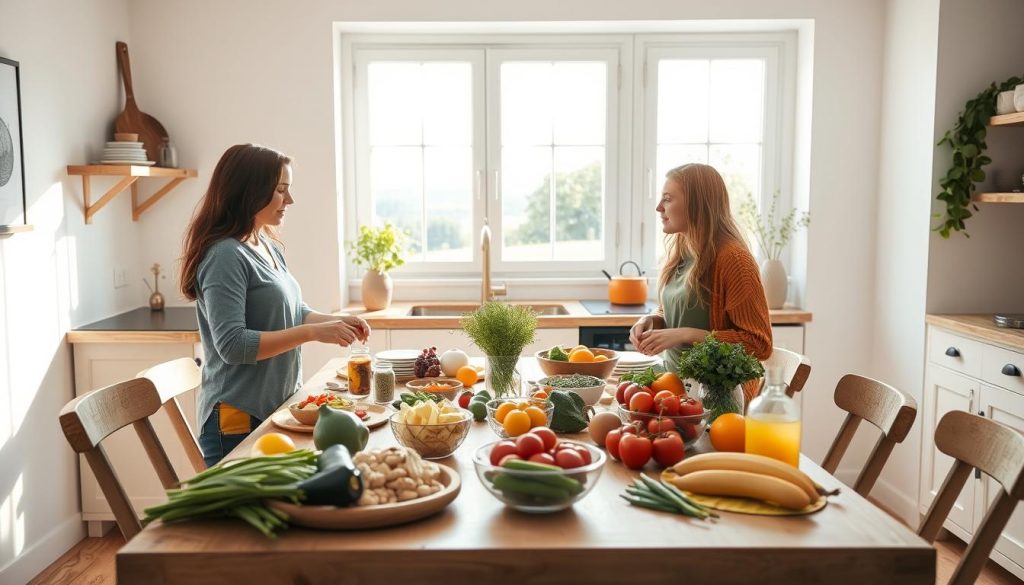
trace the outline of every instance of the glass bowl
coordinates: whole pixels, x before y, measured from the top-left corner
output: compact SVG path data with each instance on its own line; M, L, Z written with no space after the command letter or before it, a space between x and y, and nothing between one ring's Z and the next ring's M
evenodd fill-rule
M513 470L490 464L490 450L501 441L496 441L482 446L475 452L473 460L477 476L486 489L499 500L511 508L528 513L549 513L566 509L587 495L598 481L607 458L603 450L581 442L560 440L560 442L581 446L589 452L592 460L590 464L572 469L545 471L533 471Z
M394 413L390 418L390 425L395 438L402 446L415 450L423 459L438 459L447 457L454 453L463 442L468 434L472 421L472 414L468 411L462 410L463 418L457 422L430 424L407 424L400 420L401 411Z
M497 411L501 404L508 403L512 403L517 405L524 404L539 407L545 414L545 421L544 426L550 426L554 409L554 404L547 400L524 397L512 397L510 398L500 398L491 400L486 403L487 414L486 419L491 430L501 438L508 438L513 437L505 429L502 423L497 421L495 417ZM531 428L539 425L532 424Z
M707 427L711 412L705 408L701 415L676 416L662 415L660 419L673 421L687 448L697 441L704 433ZM641 422L646 426L650 420L659 418L658 414L630 411L620 404L616 406L619 417L625 424L637 421Z

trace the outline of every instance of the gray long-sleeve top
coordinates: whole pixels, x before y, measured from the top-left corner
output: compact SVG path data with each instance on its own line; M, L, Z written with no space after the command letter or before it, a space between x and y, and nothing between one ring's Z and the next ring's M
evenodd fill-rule
M197 403L198 423L201 427L218 402L225 403L263 420L301 386L301 351L297 348L260 361L256 359L261 332L282 330L302 324L311 310L302 300L300 286L287 270L283 255L276 245L261 236L270 246L279 267L275 268L266 259L241 241L228 238L214 243L206 252L197 271L197 312L204 357L202 384Z

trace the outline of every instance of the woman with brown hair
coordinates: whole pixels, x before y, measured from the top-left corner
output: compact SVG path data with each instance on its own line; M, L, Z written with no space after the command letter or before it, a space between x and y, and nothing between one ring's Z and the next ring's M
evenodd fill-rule
M300 286L288 271L276 229L283 222L287 207L294 202L290 189L292 181L291 159L280 152L254 144L234 145L223 154L212 175L208 191L185 236L180 288L187 299L196 301L204 360L197 408L201 428L199 442L208 466L218 462L302 385L300 345L313 341L346 346L357 340L365 342L371 329L360 317L331 315L313 311L302 300Z
M747 352L762 360L767 359L772 351L772 333L768 310L758 268L730 211L728 193L723 179L712 166L694 163L674 168L667 173L662 197L656 209L661 217L668 245L659 280L659 311L642 318L631 328L630 340L639 351L648 355L663 353L666 368L676 372L681 353L687 348L701 341L712 331L720 341L742 344ZM751 385L744 393L756 392L756 385Z

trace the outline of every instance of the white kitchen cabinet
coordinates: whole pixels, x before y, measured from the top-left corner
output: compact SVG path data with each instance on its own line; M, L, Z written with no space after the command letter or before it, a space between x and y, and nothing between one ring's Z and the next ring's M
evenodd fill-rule
M388 343L389 349L413 349L418 350L436 345L438 355L446 350L456 348L462 349L472 356L483 356L482 352L469 339L461 329L393 329L388 332L389 339ZM579 335L577 328L570 328L548 329L537 329L535 342L523 349L522 355L529 356L538 351L549 348L556 344L573 346L577 344Z
M982 384L979 412L993 420L1011 427L1024 433L1024 396L1012 391L987 384ZM1000 555L1018 567L1024 567L1024 508L1018 506L994 547L994 554ZM985 512L994 501L1001 488L997 482L986 475L982 475L976 500L975 528L979 527ZM1020 578L1023 571L1014 571ZM1002 566L1007 566L1005 562L1000 562Z
M200 345L191 343L75 343L74 349L75 396L84 395L96 389L134 377L141 371L159 363L183 357L201 357ZM143 509L166 501L165 493L133 427L129 425L115 432L102 443L115 472L125 489L136 511L141 517ZM80 464L81 495L83 519L88 522L90 535L101 535L107 526L100 523L115 520L111 510L89 466L82 457ZM161 410L150 419L180 478L192 477L194 472L165 413ZM195 417L195 390L179 396L182 409L193 432L198 432Z

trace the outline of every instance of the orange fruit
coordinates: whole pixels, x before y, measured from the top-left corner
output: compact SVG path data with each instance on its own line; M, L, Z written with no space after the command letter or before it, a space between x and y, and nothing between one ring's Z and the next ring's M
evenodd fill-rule
M284 434L275 432L270 432L258 438L252 448L254 454L261 455L271 455L288 453L296 450L296 446L290 437Z
M742 415L734 413L727 413L719 416L710 426L709 434L712 445L718 451L745 452L745 420Z
M582 362L586 363L590 362L594 362L595 356L588 348L581 348L579 349L575 349L569 354L568 359L569 362L579 363Z
M539 426L546 426L547 422L546 416L543 410L536 406L529 406L524 411L529 417L531 424L531 428Z
M535 392L531 395L531 398L539 400L545 400L548 398L548 394L546 390L542 389Z
M478 374L475 368L468 365L467 366L463 366L457 370L455 377L468 389L470 388L478 382Z
M516 437L529 431L531 427L531 417L526 411L514 410L507 413L502 424L505 431L512 437Z
M685 385L678 375L672 372L665 372L652 383L651 388L656 392L664 390L670 391L677 396L682 396L686 394Z
M495 412L494 417L496 421L503 424L508 414L516 409L516 405L511 402L506 402L499 405Z

